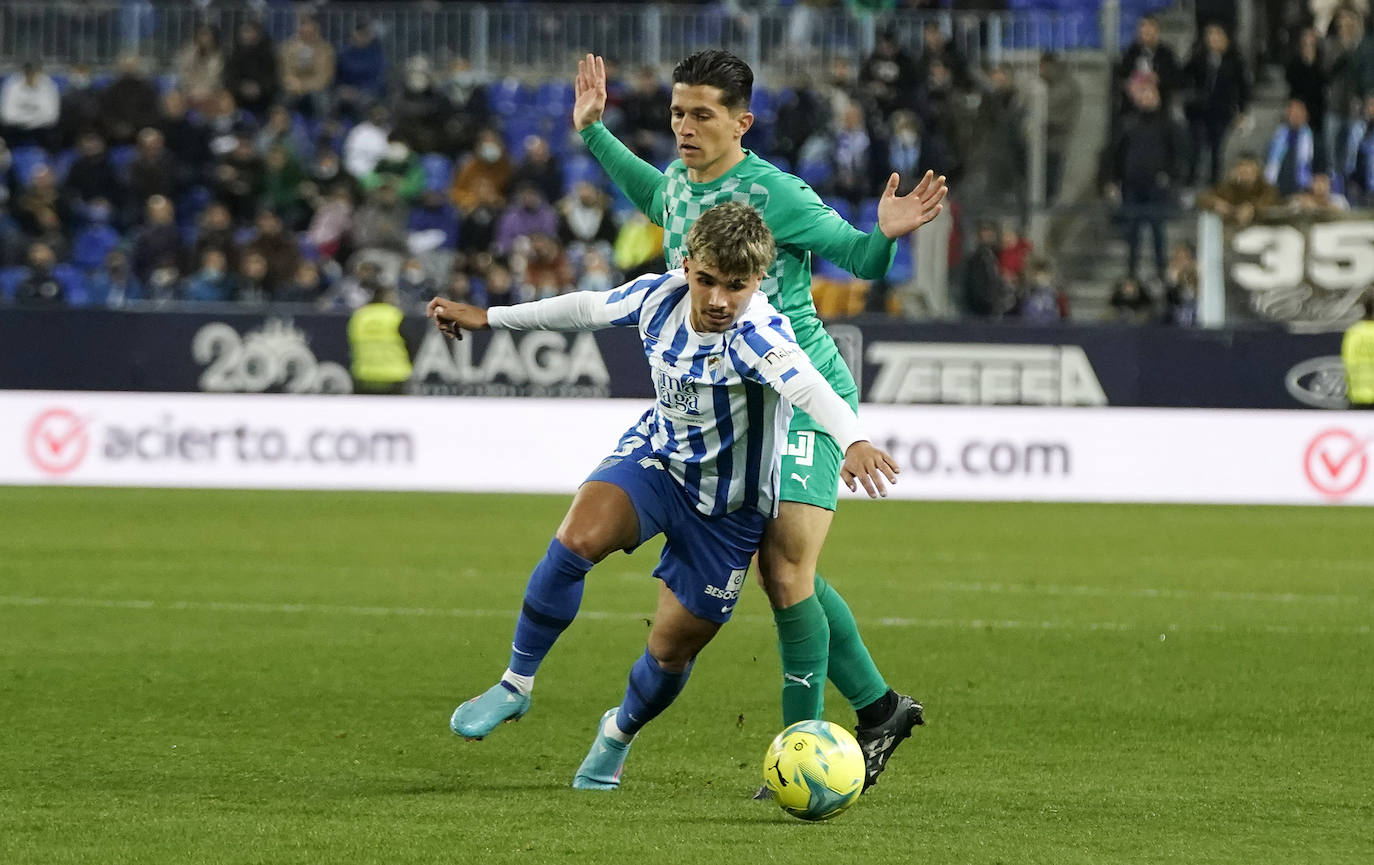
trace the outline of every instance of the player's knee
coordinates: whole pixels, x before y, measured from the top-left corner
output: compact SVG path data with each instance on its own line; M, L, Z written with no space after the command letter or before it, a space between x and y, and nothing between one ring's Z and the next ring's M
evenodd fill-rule
M761 555L758 579L773 609L782 609L800 602L814 592L814 568L808 567L798 562L782 558L765 557Z
M571 552L595 564L614 551L614 540L609 532L601 527L572 527L564 526L559 529L556 536L558 541Z
M679 674L686 671L691 664L694 655L689 648L672 644L666 641L650 639L648 646L649 654L664 672Z

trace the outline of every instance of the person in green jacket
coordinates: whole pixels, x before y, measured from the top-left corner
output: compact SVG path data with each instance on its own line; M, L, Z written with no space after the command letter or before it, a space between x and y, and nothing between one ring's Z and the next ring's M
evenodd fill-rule
M817 316L811 293L811 258L818 254L865 280L884 276L892 264L896 241L938 216L946 191L944 178L928 173L910 194L897 196L898 174L891 175L879 199L877 227L867 234L854 228L824 203L806 183L743 148L741 140L755 119L749 110L754 74L746 63L729 52L712 49L688 56L674 70L670 116L679 156L663 173L637 157L600 122L607 101L604 59L590 54L578 64L573 122L590 151L638 209L664 230L664 253L670 269L683 265L686 235L697 218L716 204L732 201L748 204L762 213L777 242L777 255L761 290L790 320L799 344L835 390L857 410L859 391L837 348ZM780 510L767 527L759 552L760 578L775 614L783 672L782 707L784 724L822 717L824 681L829 677L859 716L855 735L867 758L865 789L875 783L897 745L924 719L920 703L889 688L865 647L847 603L815 570L837 503L841 453L835 441L804 411L795 411L783 460Z
M352 373L356 391L362 393L384 394L401 393L412 372L411 358L399 329L405 314L395 305L393 291L381 285L374 287L370 302L354 311L349 320L347 331L352 357Z
M1342 343L1342 358L1346 374L1348 403L1352 409L1374 410L1374 293L1367 293L1362 300L1364 318L1354 324L1345 332Z

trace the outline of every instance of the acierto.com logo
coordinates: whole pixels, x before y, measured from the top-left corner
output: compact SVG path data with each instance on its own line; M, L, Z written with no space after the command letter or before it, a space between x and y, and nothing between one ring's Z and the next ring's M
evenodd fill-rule
M65 408L52 408L39 413L29 426L26 443L29 457L35 466L44 473L55 476L65 474L77 468L84 460L90 448L89 417L82 417Z

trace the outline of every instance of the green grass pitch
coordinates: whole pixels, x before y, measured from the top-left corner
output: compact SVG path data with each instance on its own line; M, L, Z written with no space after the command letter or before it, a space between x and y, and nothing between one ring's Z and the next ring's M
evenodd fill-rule
M752 800L765 747L780 726L775 640L763 595L752 585L677 703L635 743L618 793L578 793L567 787L603 710L617 702L645 635L656 549L610 559L591 573L581 616L542 668L531 715L475 744L449 734L446 721L455 704L489 685L503 668L525 579L568 503L559 497L27 489L0 489L0 864L62 863L794 863L1374 863L1374 515L1367 510L864 502L842 506L822 567L848 599L887 678L926 701L929 724L900 749L878 787L831 824L806 825ZM829 717L852 727L852 714L832 689Z

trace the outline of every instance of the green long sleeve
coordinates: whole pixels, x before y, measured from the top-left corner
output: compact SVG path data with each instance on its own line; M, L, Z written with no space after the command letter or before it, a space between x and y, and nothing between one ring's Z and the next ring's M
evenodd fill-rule
M626 195L635 206L657 224L662 225L662 193L667 177L652 165L637 157L599 121L580 131L580 136L593 156L607 172L612 180Z

